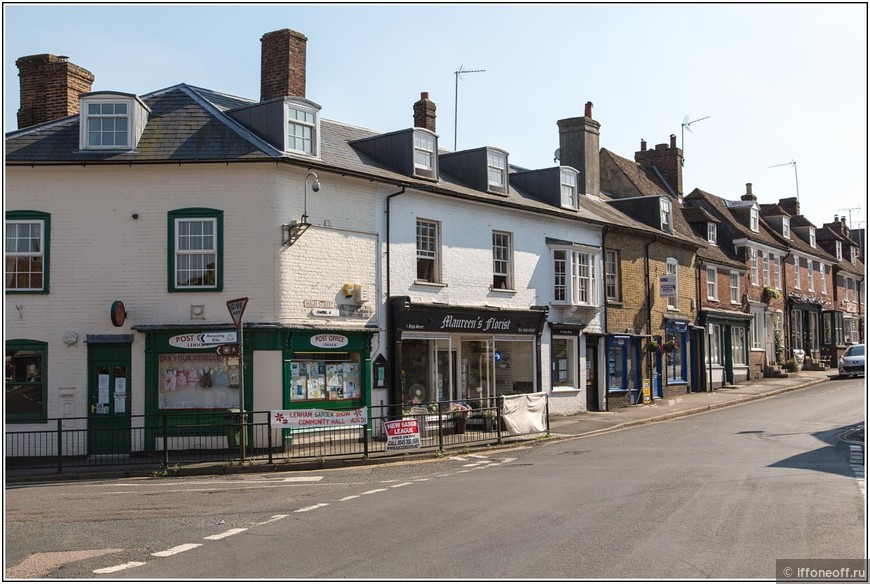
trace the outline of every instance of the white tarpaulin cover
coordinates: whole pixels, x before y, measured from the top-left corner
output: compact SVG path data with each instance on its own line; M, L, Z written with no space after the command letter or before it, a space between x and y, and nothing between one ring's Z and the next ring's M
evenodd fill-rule
M523 394L503 397L504 408L502 414L506 431L511 435L521 435L546 431L546 413L547 393L541 393Z

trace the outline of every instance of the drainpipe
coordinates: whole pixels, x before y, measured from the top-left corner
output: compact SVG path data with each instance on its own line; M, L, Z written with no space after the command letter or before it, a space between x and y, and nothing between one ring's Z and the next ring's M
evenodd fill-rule
M783 332L783 361L788 360L790 353L793 357L792 335L787 287L786 267L787 263L787 258L792 255L793 249L789 248L788 252L783 256L781 264L782 268L781 273L782 283L783 312L781 325ZM785 350L788 346L788 351Z
M401 186L401 190L387 196L385 202L386 226L385 230L386 236L386 294L387 302L386 319L388 354L390 358L389 366L390 376L390 389L388 393L388 404L398 410L398 415L401 416L401 396L397 395L399 390L399 369L397 361L401 353L397 348L399 341L396 336L393 318L393 309L391 300L391 265L390 261L391 255L391 199L406 193L406 188ZM395 412L390 412L387 414L392 416Z
M599 362L594 364L593 370L598 373L596 383L601 386L601 380L604 379L603 406L603 411L609 411L608 380L608 375L601 375L601 369L599 366L603 355L605 363L608 363L606 354L608 329L607 326L607 312L606 277L604 284L604 292L602 318L602 329L605 341L603 350L599 347L595 354ZM605 267L604 271L606 274L606 236L608 232L608 224L602 227L602 248L605 253L603 259L605 263ZM621 267L617 265L617 270ZM596 392L598 391L598 387L596 387Z

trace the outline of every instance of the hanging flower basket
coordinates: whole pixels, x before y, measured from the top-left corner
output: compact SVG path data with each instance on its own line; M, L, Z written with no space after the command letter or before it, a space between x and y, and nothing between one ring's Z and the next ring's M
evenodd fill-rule
M766 285L763 289L762 296L763 299L768 302L775 300L781 297L780 292L774 288Z
M662 346L662 350L666 352L670 352L672 351L678 346L675 340L668 340L664 342Z
M646 350L652 353L656 352L660 350L660 346L658 342L655 340L649 340L646 346Z

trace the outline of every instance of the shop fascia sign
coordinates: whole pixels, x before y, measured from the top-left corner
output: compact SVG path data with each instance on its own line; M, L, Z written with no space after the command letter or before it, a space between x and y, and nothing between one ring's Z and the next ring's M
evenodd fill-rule
M238 338L237 332L207 332L203 333L191 333L178 335L174 336L169 339L169 345L174 347L187 349L210 348L220 345L231 343L236 343Z
M328 333L313 335L310 339L310 344L315 347L322 348L340 348L348 345L349 341L348 337L344 335Z
M494 315L469 312L408 312L402 315L405 324L401 327L405 330L422 330L494 334L499 333L537 334L543 316L523 316L512 314L502 314Z

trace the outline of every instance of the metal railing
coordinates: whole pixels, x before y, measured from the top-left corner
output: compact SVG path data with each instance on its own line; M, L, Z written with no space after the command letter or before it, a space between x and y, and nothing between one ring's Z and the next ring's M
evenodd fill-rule
M439 451L470 444L502 443L527 437L511 435L504 431L501 397L470 402L448 401L415 404L371 406L368 411L368 423L364 425L289 429L271 428L269 411L245 412L243 424L240 414L229 412L169 412L164 414L128 416L111 427L99 427L86 417L51 419L39 430L5 432L5 462L7 470L55 468L58 474L69 468L138 465L158 469L178 465L212 462L229 463L251 461L271 464L331 457L362 458L407 454L409 450L388 450L384 422L397 419L416 418L422 451ZM547 410L546 420L549 431L549 414Z

